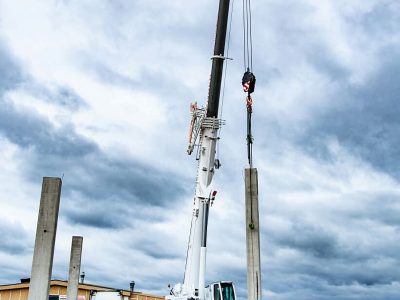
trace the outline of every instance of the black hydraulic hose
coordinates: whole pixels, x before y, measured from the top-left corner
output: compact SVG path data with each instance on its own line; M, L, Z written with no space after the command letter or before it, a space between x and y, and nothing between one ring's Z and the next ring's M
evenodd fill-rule
M202 236L201 247L206 247L207 245L207 233L208 225L209 207L209 201L203 203L203 220L202 224L203 224L202 232Z

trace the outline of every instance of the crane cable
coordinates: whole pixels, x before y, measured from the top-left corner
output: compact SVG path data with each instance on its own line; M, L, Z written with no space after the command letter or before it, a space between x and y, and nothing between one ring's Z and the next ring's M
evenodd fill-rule
M232 60L229 56L230 47L231 35L232 24L235 0L232 0L231 3L229 22L228 33L228 37L226 55L226 59L224 60L224 64L225 64L223 77L221 101L221 105L218 118L222 120L223 114L224 102L225 96L226 80L229 60ZM217 143L216 146L216 157L219 163L220 157L220 150L219 143ZM220 137L222 126L220 126L218 131L218 137Z
M252 152L253 138L251 129L251 125L253 106L253 100L250 94L254 92L256 78L252 72L253 64L253 59L252 54L253 50L252 39L252 27L251 4L251 0L243 0L243 41L244 47L243 51L244 67L245 72L242 78L242 83L243 89L247 94L246 100L247 116L247 148L248 160L250 168L252 168L252 159L253 157Z
M256 78L252 72L253 66L253 62L252 53L253 49L252 40L252 33L251 0L243 0L243 22L244 60L244 68L245 72L242 79L243 90L247 93L246 101L247 115L247 144L248 160L250 168L249 169L249 180L250 202L250 217L249 230L256 230L253 215L254 215L253 198L252 179L253 175L252 172L253 168L252 163L253 155L252 153L253 139L251 127L252 123L253 101L251 95L254 91L256 80ZM257 272L256 271L257 285L256 298L259 298L259 285ZM253 257L255 252L253 241L252 241L250 251ZM251 241L254 235L249 235Z
M253 64L252 57L252 25L251 4L251 0L243 0L243 37L244 53L243 51L244 57L244 67L245 71L249 70L250 72L252 69L252 62Z

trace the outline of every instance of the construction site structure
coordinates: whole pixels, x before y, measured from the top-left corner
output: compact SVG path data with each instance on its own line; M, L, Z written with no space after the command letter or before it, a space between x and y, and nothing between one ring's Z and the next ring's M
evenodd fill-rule
M261 300L262 291L261 282L261 273L260 250L260 233L259 212L258 189L258 173L256 168L247 168L245 171L245 196L246 218L246 229L247 275L247 280L248 300Z
M43 180L38 219L37 226L35 243L32 264L31 277L31 281L29 289L29 300L48 300L49 292L49 287L52 271L53 259L57 228L60 198L62 182L60 178L44 177Z
M80 274L81 262L82 253L83 237L79 236L73 236L72 239L70 260L69 273L67 295L67 300L76 300L78 293L78 287Z

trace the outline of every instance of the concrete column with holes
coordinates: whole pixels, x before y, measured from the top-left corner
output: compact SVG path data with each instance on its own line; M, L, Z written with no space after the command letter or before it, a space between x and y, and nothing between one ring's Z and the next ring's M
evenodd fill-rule
M79 236L72 236L71 253L70 258L69 275L67 291L67 300L77 300L80 271L83 240L83 237Z
M262 291L261 284L261 275L260 252L260 242L259 219L258 189L258 173L256 168L247 168L245 171L245 196L246 218L246 232L247 266L247 276L248 300L261 300Z
M48 300L50 283L52 271L53 260L58 218L62 182L61 178L45 177L43 179L39 211L38 218L36 235L33 258L28 300Z

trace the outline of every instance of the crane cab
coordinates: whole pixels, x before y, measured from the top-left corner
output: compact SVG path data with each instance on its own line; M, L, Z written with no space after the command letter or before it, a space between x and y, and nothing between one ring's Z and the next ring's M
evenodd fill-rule
M208 300L236 300L236 296L234 286L232 282L222 281L220 282L212 283L206 287L205 299Z

